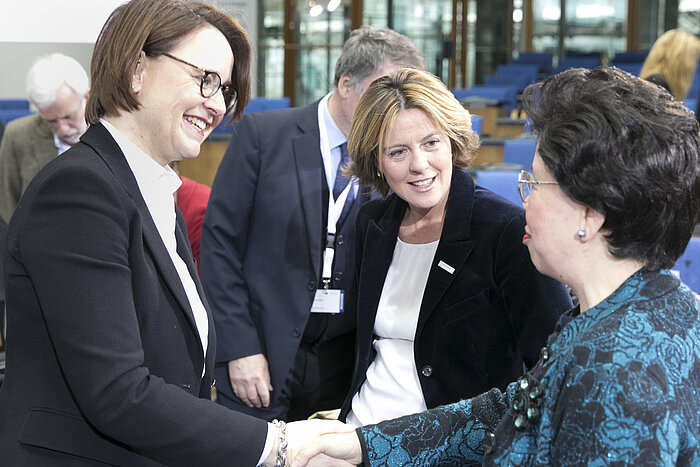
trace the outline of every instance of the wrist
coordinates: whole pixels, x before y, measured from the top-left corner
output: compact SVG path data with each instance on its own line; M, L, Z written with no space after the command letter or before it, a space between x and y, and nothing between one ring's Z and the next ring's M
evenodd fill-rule
M275 420L270 423L277 429L277 435L276 437L270 453L263 464L264 467L284 467L287 463L287 447L286 424L284 421Z

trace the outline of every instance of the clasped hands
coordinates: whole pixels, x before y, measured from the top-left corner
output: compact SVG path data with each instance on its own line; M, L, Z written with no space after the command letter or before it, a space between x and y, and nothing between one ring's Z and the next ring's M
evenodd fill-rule
M362 462L361 448L354 427L335 420L319 420L315 419L288 423L286 426L287 448L285 465L293 467L318 466L349 466L356 465ZM263 466L275 466L279 449L279 442L277 442Z
M288 446L285 466L299 467L310 466L346 466L359 464L362 460L360 443L353 427L338 421L324 420L307 420L287 424L286 431ZM236 395L249 407L269 407L271 387L268 363L263 354L256 354L229 362L228 366L231 384ZM279 449L279 438L263 466L275 466Z

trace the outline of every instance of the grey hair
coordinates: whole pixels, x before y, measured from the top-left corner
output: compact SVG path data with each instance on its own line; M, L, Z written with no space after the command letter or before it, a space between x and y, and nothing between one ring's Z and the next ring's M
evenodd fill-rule
M360 88L363 81L386 64L390 63L402 68L411 68L425 71L426 67L424 59L421 53L407 37L390 29L376 29L369 26L363 26L352 31L344 46L335 68L334 84L337 88L342 75L349 75L357 91L361 92Z
M79 62L73 58L59 53L54 53L39 58L33 63L28 72L26 80L26 86L27 96L30 102L40 109L50 106L55 101L57 92L63 84L74 90L81 98L86 95L89 89L89 79L85 70Z

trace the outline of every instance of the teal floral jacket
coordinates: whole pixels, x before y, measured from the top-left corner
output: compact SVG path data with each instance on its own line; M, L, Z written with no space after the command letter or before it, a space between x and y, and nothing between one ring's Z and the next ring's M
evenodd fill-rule
M629 278L609 297L583 314L574 309L564 315L542 351L537 365L524 377L508 386L505 393L495 389L474 398L394 420L358 428L365 465L385 466L542 465L700 465L700 318L698 303L690 290L667 271L656 272L640 271Z

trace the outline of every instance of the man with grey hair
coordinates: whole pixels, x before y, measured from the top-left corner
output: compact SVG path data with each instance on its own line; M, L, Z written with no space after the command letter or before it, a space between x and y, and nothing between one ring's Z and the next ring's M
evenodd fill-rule
M26 80L28 100L36 107L37 113L9 122L0 143L0 216L8 222L22 194L31 180L44 165L76 143L87 128L84 111L89 90L89 81L86 71L75 59L62 54L54 53L37 59L29 69Z
M217 365L215 373L218 400L225 406L265 419L302 420L317 411L339 408L348 390L354 361L355 315L341 312L343 291L351 285L354 268L354 222L361 204L369 199L369 189L346 179L338 167L347 159L346 143L351 119L360 96L373 80L403 67L425 69L424 59L408 38L393 31L363 27L351 33L336 64L334 90L319 101L304 107L248 114L236 126L215 179L203 227L201 246L202 283L213 313L217 337Z

